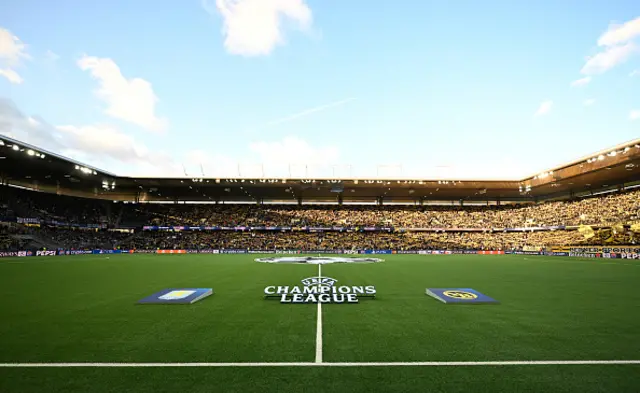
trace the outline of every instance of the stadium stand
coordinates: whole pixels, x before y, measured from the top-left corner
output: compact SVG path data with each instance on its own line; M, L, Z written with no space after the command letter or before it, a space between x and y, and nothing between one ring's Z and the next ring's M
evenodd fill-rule
M533 205L517 205L478 207L452 206L321 206L175 205L124 205L121 227L132 228L128 223L141 223L156 227L199 226L234 229L211 232L159 231L142 231L141 225L134 227L135 233L112 231L116 229L109 205L105 201L45 194L3 187L4 207L4 220L16 220L2 226L2 245L5 250L22 248L32 240L52 248L80 249L124 247L133 249L178 248L301 249L393 249L402 250L425 249L517 249L529 246L538 247L595 244L636 244L639 239L631 230L631 225L640 223L640 190L567 202L552 202ZM581 225L596 228L595 235L587 239L577 230ZM305 228L302 233L289 230L266 231L266 227ZM527 231L543 227L565 227L565 229ZM623 226L614 236L611 232L614 226ZM521 228L520 232L503 232L514 228ZM367 229L373 227L381 229L375 232ZM236 227L245 228L238 232Z
M437 249L448 250L476 249L480 250L543 249L555 246L588 245L634 245L640 243L640 145L636 141L614 148L615 155L598 153L593 156L520 181L335 180L291 179L154 179L119 177L52 154L31 146L5 138L1 150L9 164L0 170L0 248L5 251L32 249L151 249L370 250L374 249L415 250ZM326 205L327 195L331 195L334 204ZM20 149L35 152L25 156ZM334 193L337 182L341 191Z

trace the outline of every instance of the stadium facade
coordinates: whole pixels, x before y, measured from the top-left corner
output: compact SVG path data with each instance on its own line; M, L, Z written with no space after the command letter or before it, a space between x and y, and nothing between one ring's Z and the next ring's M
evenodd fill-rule
M61 156L4 136L0 136L0 184L57 194L134 203L177 203L186 202L209 203L306 203L417 204L441 203L458 204L483 204L530 203L552 200L570 199L632 189L640 185L640 139L621 144L519 180L404 179L349 179L225 178L186 177L182 178L167 178L123 177Z

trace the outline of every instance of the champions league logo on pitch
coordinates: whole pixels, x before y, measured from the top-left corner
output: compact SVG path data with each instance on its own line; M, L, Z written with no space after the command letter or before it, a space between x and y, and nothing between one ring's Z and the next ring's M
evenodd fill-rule
M269 298L278 297L281 304L326 303L351 304L359 302L360 297L375 298L376 291L375 286L371 285L367 286L339 286L335 285L338 280L328 277L319 276L302 279L303 287L295 286L269 286L264 289L265 297Z
M375 286L337 286L337 279L321 275L321 265L337 263L371 263L380 262L384 260L377 258L339 257L319 257L280 257L260 258L256 259L257 262L291 264L309 264L318 265L318 276L306 278L301 281L304 286L267 286L264 290L265 298L279 298L281 304L329 303L346 304L359 303L359 298L375 298L376 291Z
M256 259L257 262L287 264L310 264L317 265L322 264L345 263L371 263L382 262L384 259L377 258L343 257L325 257L319 256L317 257L269 257Z

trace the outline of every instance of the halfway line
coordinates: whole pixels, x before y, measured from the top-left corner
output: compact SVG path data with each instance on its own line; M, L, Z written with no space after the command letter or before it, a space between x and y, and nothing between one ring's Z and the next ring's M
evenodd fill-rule
M459 367L476 366L524 366L547 365L640 365L640 360L582 360L554 361L460 361L426 362L352 362L322 363L306 362L242 363L125 363L0 363L0 368L79 368L83 367L92 368L161 368L174 367L178 368L187 367L417 367L438 367L455 366Z
M317 314L316 337L315 364L322 363L323 359L322 347L323 343L322 342L322 306L320 301L317 302ZM321 277L321 265L319 262L318 267L318 277ZM320 285L317 286L320 288Z

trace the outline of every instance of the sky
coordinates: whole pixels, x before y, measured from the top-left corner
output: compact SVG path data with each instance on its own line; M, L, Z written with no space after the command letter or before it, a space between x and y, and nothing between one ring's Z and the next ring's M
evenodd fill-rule
M0 133L119 175L138 176L338 178L492 179L521 179L640 136L640 8L635 0L444 1L298 0L56 0L11 0L0 2Z

